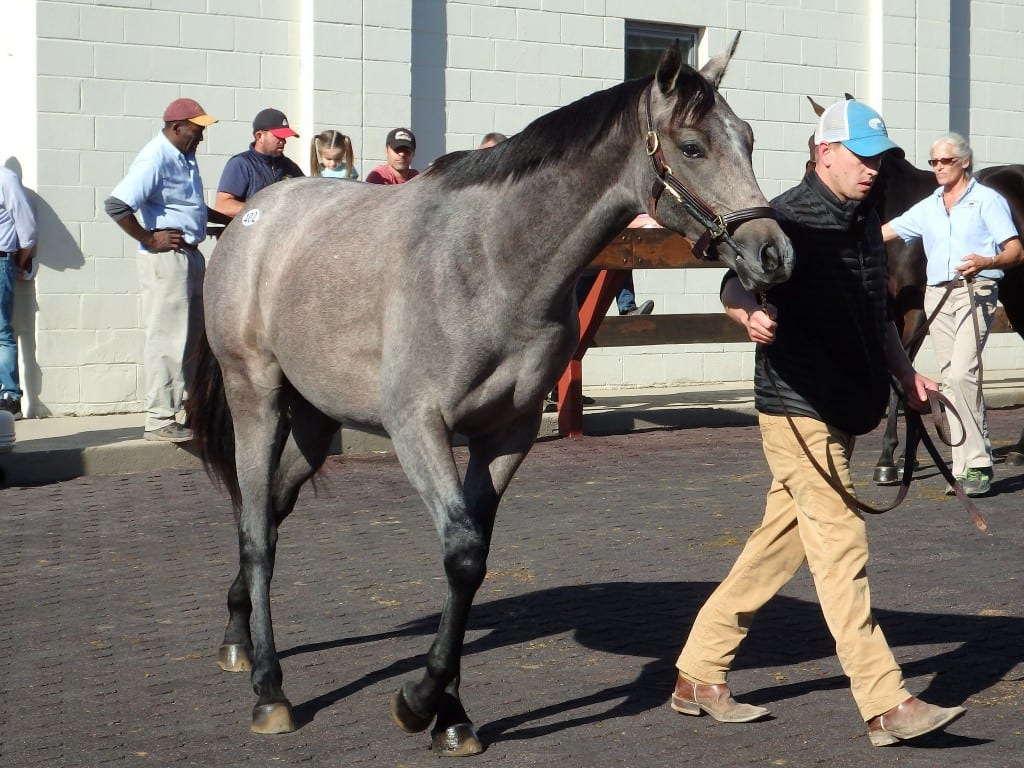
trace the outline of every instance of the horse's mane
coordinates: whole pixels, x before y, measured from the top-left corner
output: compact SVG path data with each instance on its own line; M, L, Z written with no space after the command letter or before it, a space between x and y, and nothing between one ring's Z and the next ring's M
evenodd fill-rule
M426 171L428 175L438 177L444 187L455 189L486 183L500 183L508 179L517 181L556 163L572 164L590 158L595 147L617 131L643 138L636 107L642 91L653 81L651 75L596 92L536 119L520 133L486 151L466 150L449 153L436 160ZM702 119L713 106L715 99L714 87L691 69L692 77L681 75L677 78L676 91L682 91L681 85L694 86L689 98L679 98L675 104L673 117L696 121Z

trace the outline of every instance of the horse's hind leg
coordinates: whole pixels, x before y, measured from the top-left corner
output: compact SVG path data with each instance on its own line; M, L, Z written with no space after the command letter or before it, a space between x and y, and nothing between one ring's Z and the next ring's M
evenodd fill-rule
M224 387L234 421L236 462L241 504L238 519L239 558L242 580L247 588L251 611L249 623L252 643L251 666L251 683L257 698L253 711L251 730L258 733L281 733L295 730L295 724L291 706L282 689L283 676L275 644L270 606L270 584L273 576L278 532L274 487L281 463L287 432L283 426L285 402L280 396L284 382L280 369L271 358L251 355L249 360L233 360L237 365L224 369Z
M275 526L279 527L293 509L301 487L320 467L328 454L331 442L340 425L327 417L293 392L290 414L290 428L275 475L273 490L273 509ZM244 579L240 570L228 591L227 605L229 616L222 643L218 652L218 664L222 670L231 672L250 671L252 647L250 620L252 606Z
M882 441L882 448L873 473L873 480L879 485L890 485L900 482L899 473L895 465L894 454L899 442L898 437L898 419L900 404L900 400L895 389L890 388L890 393L887 419Z
M431 440L431 452L399 450L398 445L406 445L407 436L396 441L396 448L410 478L430 508L442 540L448 589L437 635L428 653L426 670L420 683L406 683L393 699L392 714L398 725L407 731L421 731L437 716L432 733L434 750L443 755L472 755L483 750L459 696L460 663L463 641L473 599L486 573L486 562L496 513L501 497L536 436L540 413L524 417L511 429L496 435L472 439L464 486L460 489L446 434L445 441Z

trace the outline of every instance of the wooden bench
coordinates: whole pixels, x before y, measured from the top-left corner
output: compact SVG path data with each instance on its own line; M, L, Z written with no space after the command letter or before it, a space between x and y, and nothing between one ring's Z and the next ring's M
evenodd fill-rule
M699 260L692 252L692 242L668 229L626 229L592 261L590 266L600 270L595 283L580 309L580 339L575 353L558 383L558 422L560 435L577 439L582 438L582 361L588 349L595 346L612 347L669 344L749 342L746 332L722 312L689 314L655 314L640 316L606 316L625 278L624 270L641 269L724 268L721 262ZM1013 331L1000 305L993 323L992 333Z

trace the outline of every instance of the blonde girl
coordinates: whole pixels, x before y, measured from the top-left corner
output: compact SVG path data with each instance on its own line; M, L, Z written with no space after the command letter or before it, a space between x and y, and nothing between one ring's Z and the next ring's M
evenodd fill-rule
M326 129L311 140L310 169L310 175L338 178L357 179L358 173L353 164L353 150L350 138L339 131L332 129Z

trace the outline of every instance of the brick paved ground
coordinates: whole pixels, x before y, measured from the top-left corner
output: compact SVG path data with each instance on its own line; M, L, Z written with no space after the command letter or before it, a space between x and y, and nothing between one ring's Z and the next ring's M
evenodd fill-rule
M941 705L966 701L971 711L947 733L886 750L869 747L804 571L758 618L730 681L744 700L772 707L774 720L733 726L675 714L667 708L675 655L701 602L727 570L760 512L767 479L755 427L728 427L669 430L538 444L517 477L499 515L489 575L477 599L463 664L463 695L489 749L468 764L511 766L1024 766L1024 620L1021 609L1023 468L999 466L994 495L981 503L991 525L987 534L975 531L930 467L905 507L870 522L873 551L871 570L876 610L914 691ZM273 606L286 687L304 725L293 735L261 738L248 733L252 697L247 675L220 673L214 663L225 615L224 594L235 569L235 538L229 506L199 470L81 480L0 492L0 766L436 766L426 735L404 735L389 722L390 694L421 669L444 592L436 536L396 462L387 458L330 460L316 496L308 490L281 534ZM1024 409L993 411L992 434L1015 438ZM873 435L858 450L858 476L866 481L876 450ZM881 501L891 491L868 488L863 495Z

